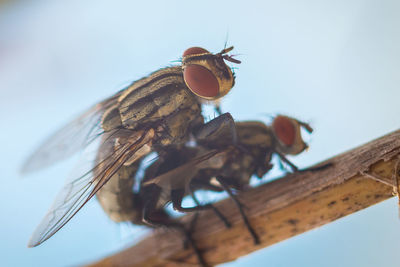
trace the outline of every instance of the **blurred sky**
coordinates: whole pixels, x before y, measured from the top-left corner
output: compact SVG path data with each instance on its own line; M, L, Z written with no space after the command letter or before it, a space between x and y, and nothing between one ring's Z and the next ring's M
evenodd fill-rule
M230 111L236 119L264 119L266 114L284 113L311 123L315 131L309 141L311 149L302 155L291 159L301 168L345 151L400 128L399 104L400 94L400 1L286 1L108 1L95 0L48 1L38 0L33 1L10 1L0 7L0 111L2 152L0 158L2 174L0 178L0 209L2 213L0 227L2 266L68 266L91 262L114 252L138 240L143 233L142 228L114 224L102 212L95 200L90 201L63 229L41 246L31 249L25 248L29 237L49 207L68 174L76 163L77 157L24 178L19 177L18 170L26 157L44 138L85 109L131 82L178 59L187 47L202 46L213 52L221 51L228 36L228 45L233 45L242 63L236 71L237 79L234 89L221 104L224 111ZM400 223L394 198L325 226L264 249L224 266L344 266L398 266L397 257L400 240Z

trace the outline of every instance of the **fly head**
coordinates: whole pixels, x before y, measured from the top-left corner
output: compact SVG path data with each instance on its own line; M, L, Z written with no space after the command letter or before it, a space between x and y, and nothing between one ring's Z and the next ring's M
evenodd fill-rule
M233 47L227 48L216 54L213 54L203 48L197 47L193 47L186 50L183 54L182 65L185 83L190 90L196 95L207 100L215 100L220 98L227 94L234 85L234 81L235 79L230 67L226 65L225 60L238 64L241 62L226 54L233 49Z

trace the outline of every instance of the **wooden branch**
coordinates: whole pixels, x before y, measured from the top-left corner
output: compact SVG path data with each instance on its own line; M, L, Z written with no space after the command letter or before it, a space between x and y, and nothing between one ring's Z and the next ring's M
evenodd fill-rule
M214 265L235 260L239 257L312 229L328 223L393 196L394 174L393 170L398 167L398 160L400 152L400 130L385 136L319 164L333 163L330 167L315 172L298 172L244 192L239 195L241 202L245 204L248 217L251 224L259 235L262 244L255 246L251 237L244 225L236 207L231 199L226 199L215 204L224 213L233 225L230 229L226 229L221 221L210 211L205 211L201 213L193 236L198 246L204 253L204 257L207 263ZM183 250L182 239L177 232L165 231L160 229L134 246L89 266L197 266L197 260L191 248ZM191 215L187 215L181 219L188 222Z

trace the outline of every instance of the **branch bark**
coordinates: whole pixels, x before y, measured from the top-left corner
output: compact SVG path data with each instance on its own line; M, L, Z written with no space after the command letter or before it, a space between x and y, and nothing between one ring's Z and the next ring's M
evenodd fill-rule
M240 201L246 205L246 213L252 226L260 237L261 244L255 246L251 237L244 225L239 213L231 198L216 203L216 207L220 209L232 223L232 227L227 230L219 219L210 211L205 211L200 214L193 237L201 250L207 263L214 265L231 261L257 250L323 225L389 198L393 196L393 185L397 185L397 176L393 170L398 168L398 161L400 153L400 130L399 130L323 162L315 166L332 163L332 166L318 171L289 174L279 179L244 192L239 195ZM197 262L196 256L191 249L183 249L182 240L177 232L158 230L134 246L89 266L196 266ZM182 217L183 221L190 222L191 215Z

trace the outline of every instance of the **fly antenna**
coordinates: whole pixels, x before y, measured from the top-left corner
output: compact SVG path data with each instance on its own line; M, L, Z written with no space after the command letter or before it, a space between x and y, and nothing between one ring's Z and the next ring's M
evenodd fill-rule
M230 46L232 47L225 48L220 52L215 55L218 55L222 57L222 58L226 60L234 63L239 64L241 63L241 61L234 58L232 58L236 55L228 55L227 53L233 50L234 48L234 46Z

